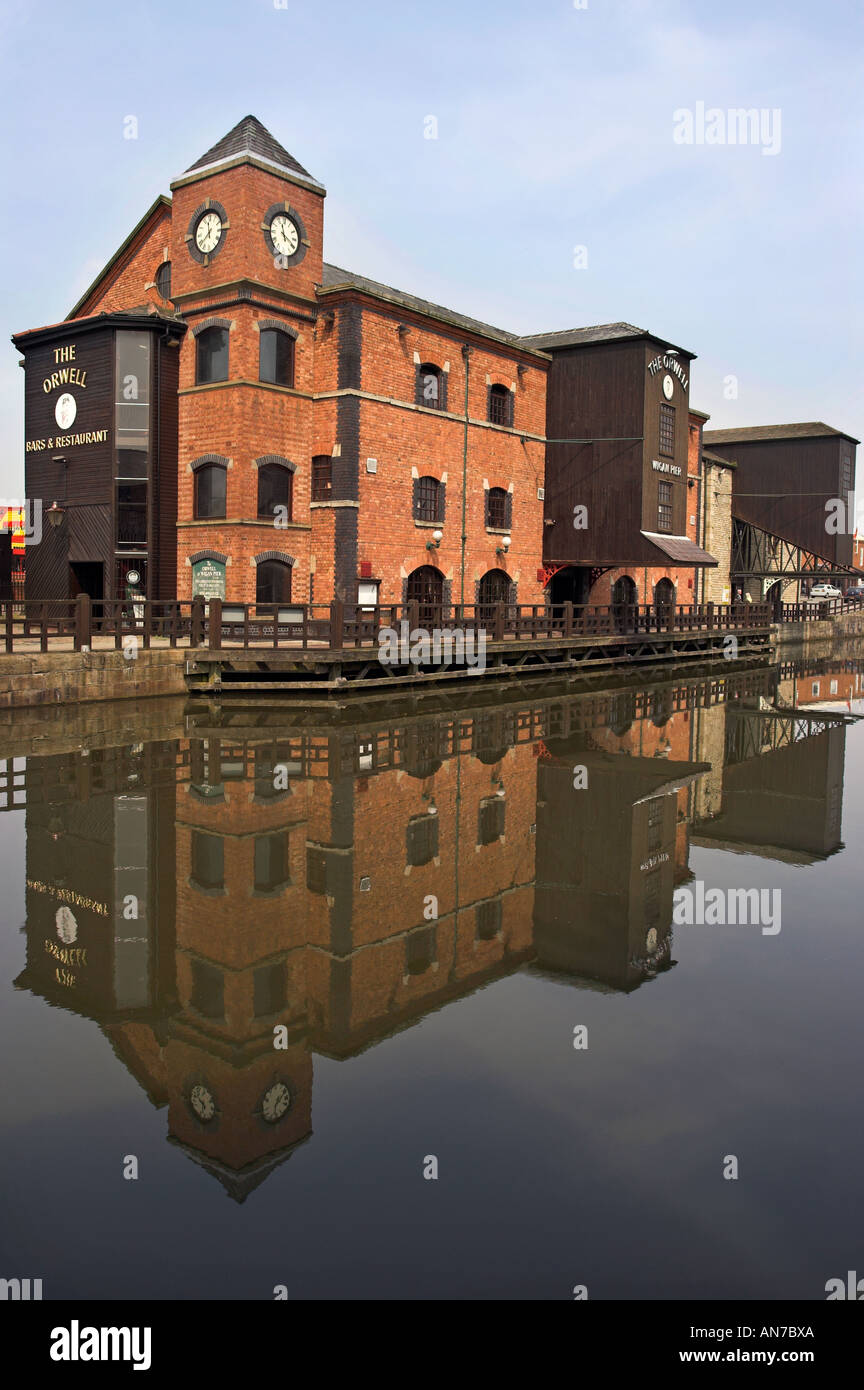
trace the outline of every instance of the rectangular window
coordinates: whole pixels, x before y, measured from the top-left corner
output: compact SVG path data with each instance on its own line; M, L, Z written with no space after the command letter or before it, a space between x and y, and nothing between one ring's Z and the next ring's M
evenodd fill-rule
M505 388L493 386L489 393L489 419L491 423L503 426L510 426L512 422L512 393Z
M478 844L483 845L491 844L497 840L504 834L505 816L505 802L503 797L492 797L480 802L478 825Z
M224 1019L224 976L219 969L203 961L193 959L191 963L192 971L192 984L191 1003L193 1008L204 1017L216 1020Z
M225 518L227 502L227 469L223 466L210 464L201 466L195 473L195 519Z
M378 604L379 598L379 581L372 581L358 583L358 604L364 608L372 608Z
M648 851L652 852L660 849L662 841L664 810L664 799L658 797L648 803Z
M673 523L672 494L672 483L665 481L660 481L658 487L658 532L672 533Z
M211 890L220 890L224 888L224 843L222 837L199 831L192 831L192 878L199 887Z
M441 521L440 508L440 484L435 478L427 476L418 479L416 483L415 504L414 517L418 520L429 522Z
M489 941L495 938L501 929L502 917L502 903L500 897L479 904L476 909L475 919L476 935L477 940Z
M256 892L273 892L285 886L289 880L286 851L287 847L286 834L282 833L256 837L254 843L254 887Z
M261 330L260 335L259 368L259 377L262 382L289 387L293 386L294 362L294 342L291 336L279 330Z
M116 476L145 477L149 445L151 351L151 338L148 332L117 330L115 337L115 443L118 462ZM144 461L134 466L126 456L131 452Z
M675 408L664 403L660 404L659 437L659 454L669 457L673 457L675 452Z
M487 518L486 523L487 527L499 529L507 528L510 524L509 516L510 512L510 493L503 488L490 488L487 494Z
M406 843L407 863L416 866L423 865L431 861L439 852L438 816L422 815L409 821L406 831Z
M332 459L327 456L319 456L312 459L312 501L326 501L330 499L332 491Z
M117 540L118 546L131 544L141 546L147 542L147 482L122 482L117 484Z
M278 1013L284 1009L286 1001L286 967L284 961L277 964L261 967L254 971L253 982L254 1013L256 1017L264 1017Z
M405 938L406 952L406 958L405 962L406 974L415 975L425 973L436 960L436 928L433 926L415 931Z

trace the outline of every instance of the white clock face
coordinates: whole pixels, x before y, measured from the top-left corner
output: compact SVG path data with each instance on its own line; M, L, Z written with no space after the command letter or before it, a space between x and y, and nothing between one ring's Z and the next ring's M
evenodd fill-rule
M261 1107L264 1119L271 1123L275 1123L285 1115L290 1107L291 1101L290 1091L284 1083L279 1082L275 1084L266 1091L263 1097Z
M197 1117L204 1123L210 1121L214 1117L216 1108L213 1096L205 1086L198 1084L192 1088L190 1096L190 1103Z
M64 393L58 398L55 408L55 419L59 428L64 431L70 428L75 419L77 412L77 404L74 397L69 393Z
M664 394L667 400L672 398L674 390L674 385L673 378L668 374L664 376L662 385Z
M289 256L296 252L299 244L299 234L296 225L291 218L284 214L278 214L272 221L270 227L270 235L274 247L279 254Z
M195 232L195 240L198 250L203 254L209 254L214 250L218 243L221 235L222 227L220 216L214 211L209 211L202 216L197 225Z

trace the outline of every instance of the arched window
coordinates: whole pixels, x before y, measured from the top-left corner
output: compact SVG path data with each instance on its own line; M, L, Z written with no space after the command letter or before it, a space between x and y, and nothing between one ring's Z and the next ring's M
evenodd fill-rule
M166 300L170 300L171 296L171 265L170 261L166 261L161 264L157 270L155 280L156 288L159 295Z
M440 625L441 610L443 601L443 574L436 568L428 565L417 568L408 576L406 588L406 598L408 602L417 602L419 606L419 624L429 630Z
M446 410L446 374L434 364L426 363L419 366L417 370L416 403L432 409Z
M513 426L513 393L506 387L498 383L489 387L487 415L489 422L504 426Z
M264 382L292 388L294 384L294 338L286 332L276 329L262 329L260 333L259 362L259 379Z
M510 579L505 571L499 569L489 571L483 575L479 582L478 593L478 620L485 623L492 621L498 604L508 602L510 593Z
M206 384L228 380L229 365L229 332L227 328L214 326L199 332L196 341L196 384Z
M486 526L492 528L503 529L511 527L512 509L512 501L511 494L505 489L495 487L488 490L487 499L487 507Z
M278 560L269 560L258 563L256 579L256 604L277 604L291 601L292 568L288 563Z
M443 489L438 480L430 476L415 479L414 488L413 517L417 520L431 522L439 522L443 520Z
M227 480L227 470L223 464L209 463L196 468L194 477L195 497L194 515L196 519L226 518Z
M293 471L280 463L269 463L258 467L258 518L269 519L277 517L281 520L291 520L293 500Z

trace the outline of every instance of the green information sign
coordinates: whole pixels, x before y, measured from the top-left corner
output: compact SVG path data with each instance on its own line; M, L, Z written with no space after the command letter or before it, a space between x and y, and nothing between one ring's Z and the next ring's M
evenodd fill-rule
M193 595L202 595L208 600L214 598L225 599L225 564L211 559L204 559L193 563Z

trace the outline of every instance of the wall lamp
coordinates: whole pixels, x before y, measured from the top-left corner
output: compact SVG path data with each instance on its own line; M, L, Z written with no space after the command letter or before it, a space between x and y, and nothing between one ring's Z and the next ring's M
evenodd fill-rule
M61 525L66 513L66 509L60 506L56 499L47 510L45 514L50 525L56 530Z
M443 537L443 531L436 529L433 533L433 537L432 541L427 541L426 546L427 551L439 548Z
M511 536L507 535L502 538L501 544L496 549L496 555L506 555L512 542L511 541Z

